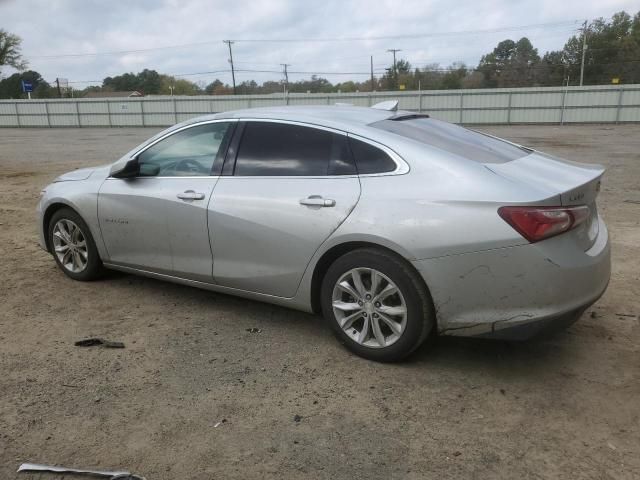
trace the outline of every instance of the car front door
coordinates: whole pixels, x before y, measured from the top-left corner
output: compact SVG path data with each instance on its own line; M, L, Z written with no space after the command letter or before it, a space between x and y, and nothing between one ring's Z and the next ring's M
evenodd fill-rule
M138 154L139 176L132 178L108 178L99 190L98 211L101 231L109 256L110 263L207 282L212 282L212 256L207 225L207 206L219 176L224 154L233 130L231 122L211 122L187 127L157 141Z
M356 205L360 194L360 184L345 133L287 122L269 121L240 122L230 147L224 167L229 176L221 176L215 188L209 207L209 226L214 258L214 279L217 284L238 289L284 297L294 297L304 272L315 251L347 217Z

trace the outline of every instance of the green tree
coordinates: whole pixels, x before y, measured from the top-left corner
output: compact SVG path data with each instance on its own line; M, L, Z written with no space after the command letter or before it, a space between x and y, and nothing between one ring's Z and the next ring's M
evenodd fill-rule
M329 93L335 91L334 86L326 79L313 74L309 80L302 80L295 82L289 84L289 91L295 93L304 93L308 92L313 93Z
M32 83L33 89L32 97L37 98L48 98L52 96L51 86L46 82L38 72L34 71L27 71L20 73L16 73L0 81L0 98L25 98L28 96L22 92L21 81L23 80Z
M20 71L24 70L27 66L27 62L22 59L21 48L21 38L2 29L0 29L0 72L3 66L8 65Z
M232 88L228 85L224 84L223 82L217 79L207 85L205 89L205 93L209 95L228 95L233 93Z
M161 81L160 74L154 70L145 69L137 74L129 73L113 77L106 77L103 81L103 89L109 91L132 91L137 90L144 94L161 94Z
M109 91L130 91L137 90L139 86L138 80L136 75L132 73L126 73L121 75L113 77L106 77L103 81L103 89Z
M508 39L500 42L491 53L484 55L481 59L477 69L484 75L483 86L491 88L498 87L518 87L531 85L535 83L535 73L540 61L538 52L527 38L523 37L518 42Z
M460 64L454 63L451 67L451 69L443 75L441 83L441 89L459 89L463 88L463 79L467 76L468 72L466 67L464 64Z
M159 94L164 95L196 95L202 93L200 87L191 81L184 79L176 79L175 77L161 74L160 77L160 83Z
M395 65L395 69L393 64L386 68L386 72L383 76L381 81L383 89L394 90L399 88L399 85L405 85L406 88L408 83L413 83L412 81L411 64L407 61L403 59L398 59Z
M586 29L586 42L584 78L584 84L610 84L613 78L618 78L621 83L640 83L640 11L633 18L627 13L622 11L613 15L609 21L599 18L590 23ZM583 45L585 32L581 31L579 35L572 36L565 44L562 50L549 52L543 57L542 66L544 73L544 77L541 83L545 85L559 85L568 76L571 84L575 85L579 84Z
M154 70L145 69L137 75L138 83L138 90L145 94L160 94L161 82L160 76L158 72Z

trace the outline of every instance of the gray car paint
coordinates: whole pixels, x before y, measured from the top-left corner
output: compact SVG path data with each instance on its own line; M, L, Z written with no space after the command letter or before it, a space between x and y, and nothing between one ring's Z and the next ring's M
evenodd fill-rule
M44 245L43 216L53 203L65 203L78 211L89 225L104 263L110 267L311 311L312 276L319 259L332 248L347 242L366 242L389 248L413 263L429 287L436 307L439 332L450 334L476 334L470 325L481 331L560 314L577 305L585 305L597 299L609 280L610 256L607 230L594 208L592 222L571 232L531 245L496 214L502 205L561 205L593 201L604 170L598 166L575 164L535 152L509 163L484 165L367 125L397 113L354 107L285 107L272 109L254 109L203 117L176 125L128 153L110 168L95 169L84 180L48 185L39 205L40 244ZM117 234L146 225L131 209L112 210L97 192L130 182L137 191L145 180L108 179L110 171L116 170L144 148L171 132L206 121L249 118L278 119L329 128L377 141L396 153L409 168L391 175L367 175L341 180L354 184L343 191L318 189L317 184L304 184L305 178L296 177L303 187L266 203L256 195L253 207L246 179L235 177L200 177L211 183L211 200L206 211L213 255L203 252L200 264L213 270L212 275L191 269L199 258L163 260L158 267L110 255ZM172 243L168 231L195 225L202 219L202 206L186 209L178 208L165 219L173 225L155 226L160 245L149 255L171 256L166 250ZM314 226L331 208L311 209L298 203L304 195L339 195L341 213L328 218L325 225L302 235L296 229ZM168 197L193 186L185 178L179 186L169 183L160 189L168 198L157 202L173 205ZM268 212L278 208L278 201L283 203L276 228L265 224L261 208ZM130 232L129 248L133 251L150 247L142 234ZM130 224L116 222L104 232L106 218L132 220ZM251 225L257 228L252 246ZM126 257L127 243L118 246ZM298 188L284 181L281 188ZM261 243L266 231L268 241Z
M349 215L356 204L360 193L360 183L357 176L307 178L309 177L242 177L229 176L221 177L215 189L209 210L209 226L214 258L213 276L218 285L284 297L293 297L308 263L315 252ZM326 207L301 205L300 200L313 196L336 202L334 207Z

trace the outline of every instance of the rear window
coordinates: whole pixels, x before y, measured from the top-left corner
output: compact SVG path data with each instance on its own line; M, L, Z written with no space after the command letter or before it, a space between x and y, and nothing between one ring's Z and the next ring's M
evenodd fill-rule
M502 140L497 139L484 134L455 125L430 118L422 118L407 117L395 120L389 119L373 123L369 125L443 150L450 153L481 163L505 163L528 155L531 151L523 147L519 147Z

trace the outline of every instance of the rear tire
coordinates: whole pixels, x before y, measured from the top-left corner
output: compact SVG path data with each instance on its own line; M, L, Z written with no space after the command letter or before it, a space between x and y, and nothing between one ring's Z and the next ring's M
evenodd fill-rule
M80 281L89 281L99 278L103 273L104 269L92 235L86 223L75 211L69 208L62 208L54 213L48 225L48 239L51 252L59 268L70 278Z
M324 277L321 290L321 304L324 317L340 342L357 355L375 361L392 362L404 359L423 343L436 324L431 298L421 278L404 260L389 252L373 248L364 248L349 252L335 260Z

